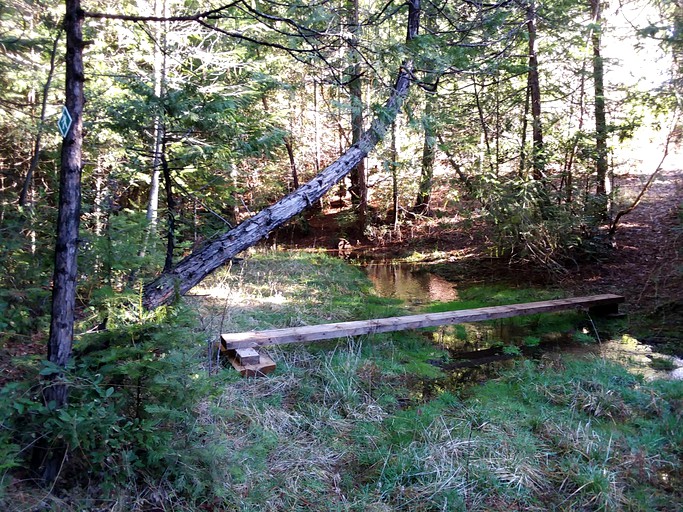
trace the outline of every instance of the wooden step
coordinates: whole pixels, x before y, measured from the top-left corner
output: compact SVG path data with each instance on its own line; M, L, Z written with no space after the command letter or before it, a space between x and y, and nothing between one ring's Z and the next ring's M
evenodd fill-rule
M236 355L236 351L228 351L228 360L236 371L237 370L243 377L258 377L266 375L272 372L276 369L276 364L267 354L257 354L258 362L254 363L249 363L242 361L240 361Z
M260 356L258 352L253 348L249 347L250 348L240 348L235 350L235 357L241 365L258 365L260 362Z

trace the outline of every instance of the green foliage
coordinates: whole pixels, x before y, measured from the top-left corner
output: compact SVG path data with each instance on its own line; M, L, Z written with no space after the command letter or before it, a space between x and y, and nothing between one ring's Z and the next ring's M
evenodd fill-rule
M0 279L0 332L24 335L31 334L45 327L47 323L45 316L49 309L50 292L49 287L50 258L52 254L49 245L52 238L50 231L53 227L51 223L51 211L47 208L39 208L6 213L0 228L0 237L3 243L3 250L0 254L0 264L4 270Z
M565 261L572 259L583 243L582 229L587 223L586 217L577 214L581 207L575 203L568 205L558 204L549 194L546 183L537 180L522 178L503 178L490 174L484 174L475 185L481 200L485 207L486 217L494 234L493 245L490 249L492 257L505 257L519 261L529 261L542 266L553 272L563 272Z
M270 352L279 365L275 373L262 379L242 379L230 368L210 377L200 372L202 345L194 341L193 324L182 309L170 308L150 315L137 307L135 296L128 296L128 307L112 308L112 331L79 338L76 362L64 375L71 387L72 406L56 411L41 403L36 380L8 385L0 393L0 453L5 456L0 474L6 487L12 470L24 463L28 447L45 432L73 448L63 478L76 483L76 473L102 483L100 496L116 496L149 488L163 496L164 505L186 510L201 510L207 506L229 510L414 510L418 502L423 510L487 510L502 503L521 509L656 509L677 503L678 497L660 483L660 474L675 479L682 435L677 423L683 391L681 382L647 382L602 359L542 358L539 362L522 361L482 385L472 384L455 394L453 386L431 384L448 376L431 362L448 357L427 338L411 331L338 340L308 346L274 347ZM397 302L370 296L368 280L357 268L323 254L270 252L246 259L238 266L217 271L206 284L228 293L218 302L201 302L219 316L229 314L229 328L258 328L398 314ZM463 292L467 300L507 302L555 297L556 291L483 287ZM59 374L60 369L44 364L32 370L44 378ZM527 335L526 345L535 345L539 335ZM538 317L534 325L542 329L546 321ZM130 510L141 507L130 500Z
M673 371L676 367L673 362L671 358L661 357L653 357L650 362L650 367L656 370L667 371Z
M529 347L534 347L538 346L541 342L541 338L537 336L527 336L523 338L523 340L524 346Z
M518 347L514 345L507 345L503 347L503 353L507 355L517 356L521 354L521 349Z
M153 24L90 20L86 25L86 97L82 224L79 252L78 329L81 333L107 320L110 332L78 337L76 362L65 373L73 404L59 412L41 402L35 379L60 375L53 366L36 367L34 358L18 362L35 380L9 384L1 391L0 474L6 475L43 436L69 444L70 468L98 480L105 473L111 486L163 478L175 492L200 496L212 475L225 469L216 460L232 464L224 485L234 494L225 508L255 509L394 508L519 508L516 500L537 508L547 488L538 476L539 462L530 451L545 441L530 442L528 433L505 444L515 426L502 420L488 431L484 411L444 398L419 410L411 401L421 393L407 389L406 373L435 378L443 372L430 362L446 357L422 337L404 334L368 337L326 356L335 343L283 354L293 379L277 374L260 395L230 383L253 401L232 395L234 411L206 411L197 405L212 392L198 376L197 355L178 346L192 338L188 324L170 309L146 315L133 288L160 269L166 213L176 218L176 258L289 191L291 170L281 141L291 138L302 181L336 158L347 142L348 98L341 84L354 52L348 51L347 11L294 0L290 3L258 2L226 8L213 23L239 35L276 44L276 49L186 23ZM362 3L358 50L363 52L363 92L368 111L383 117L390 76L407 56L416 62L416 83L428 86L439 73L431 114L425 113L426 93L414 87L397 130L401 205L413 199L424 127L435 130L443 153L440 183L453 200L463 182L483 206L482 213L493 235L490 256L535 262L558 272L580 252L598 257L609 245L594 236L601 220L593 214L605 203L594 197L595 140L589 126L585 49L589 29L587 6L564 1L538 5L546 175L542 181L528 179L526 4L504 3L485 10L473 3L443 3L436 12L426 2L422 35L405 45L405 6ZM46 337L60 141L51 118L61 108L62 72L55 73L47 99L47 121L39 122L52 45L61 24L62 4L13 1L0 5L0 165L1 185L0 328L4 342ZM270 255L248 263L257 275L226 277L250 299L222 311L231 328L277 327L390 315L401 311L398 303L364 296L370 285L342 263L319 256L282 257ZM619 478L608 457L582 468L583 451L561 465L570 498L556 506L607 509L625 505L615 487ZM629 400L615 397L606 383L590 380L548 391L579 417L618 422L616 408ZM171 172L177 211L160 210L158 230L149 230L143 211L148 197L156 123L164 126L163 152ZM633 136L646 114L672 107L656 93L628 95L629 108L614 102L610 131L620 143ZM524 344L533 346L544 332L573 330L576 315L542 315L499 325L533 327ZM664 20L642 30L643 36L661 37L670 48L680 48L680 5L662 0ZM466 294L456 308L527 301L524 291L482 289ZM16 204L40 132L43 146L31 186L30 207ZM222 419L231 429L234 450L226 455L210 428ZM552 446L602 435L572 423L575 433ZM170 15L205 9L199 2L168 3ZM307 456L322 454L320 471L297 461L292 446ZM113 4L112 12L151 14L149 5ZM165 56L161 93L157 89L156 48ZM522 386L509 380L495 391L509 398ZM477 502L476 488L497 492L493 502ZM463 441L465 434L484 436L479 452ZM680 440L670 416L661 415L671 438ZM389 184L377 171L374 181L389 199ZM340 223L349 233L356 220L350 213ZM344 444L351 438L365 451L357 455ZM392 432L392 414L408 407ZM462 340L473 334L460 326L456 335ZM504 460L494 465L496 442ZM285 446L292 431L296 442Z
M576 330L572 336L575 341L580 343L589 344L595 343L595 339L593 335L592 335L586 331L580 331Z
M86 479L100 480L105 492L146 479L159 485L171 485L178 495L199 499L213 483L216 457L223 452L219 443L203 446L200 439L211 433L211 426L198 422L202 402L212 391L211 383L203 374L201 363L205 349L193 332L194 322L188 313L174 308L153 320L132 323L103 333L84 336L76 344L74 362L65 372L47 362L35 368L36 374L25 381L6 385L0 393L0 404L3 420L0 450L4 453L2 475L11 467L26 464L23 460L43 440L66 445L70 455L61 477L66 481L85 483ZM36 377L41 379L58 378L69 385L69 405L57 410L52 403L44 404L41 399L41 386L49 385L47 381L35 386Z

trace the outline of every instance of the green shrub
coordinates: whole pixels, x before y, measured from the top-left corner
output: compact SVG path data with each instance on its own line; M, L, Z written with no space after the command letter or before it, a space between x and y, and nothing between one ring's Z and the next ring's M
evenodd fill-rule
M675 369L675 366L673 362L670 358L662 357L652 357L650 363L650 367L656 370L665 371L671 371Z
M222 449L218 444L201 442L209 434L210 424L198 421L201 401L211 393L211 382L200 373L204 348L192 331L193 321L186 311L169 307L163 316L144 322L121 326L110 331L85 336L76 344L74 362L61 376L69 387L69 405L58 409L52 403L44 404L41 397L43 378L63 371L46 361L29 380L6 385L0 392L0 413L3 419L0 434L1 472L28 463L27 457L42 439L45 446L66 445L69 455L60 475L61 480L72 483L99 481L105 490L143 480L170 483L177 494L198 497L212 482L216 456Z
M485 218L492 232L493 245L490 249L492 256L508 258L519 261L528 261L540 265L553 272L565 272L564 263L574 261L577 252L590 253L604 252L605 248L598 245L592 231L598 220L590 214L594 209L589 195L583 202L580 195L576 195L572 203L565 203L562 197L556 197L554 189L547 182L518 176L506 177L491 173L479 177L475 185L478 197L484 206Z

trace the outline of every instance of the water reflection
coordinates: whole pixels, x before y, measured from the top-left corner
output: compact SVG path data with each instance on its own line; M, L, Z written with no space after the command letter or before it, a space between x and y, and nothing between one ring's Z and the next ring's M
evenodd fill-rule
M430 379L426 378L408 377L408 387L410 391L408 403L422 403L430 400L445 392L457 392L467 388L476 383L482 383L497 376L501 370L512 367L513 361L513 356L501 356L486 362L477 362L470 365L457 368L445 367L446 372L444 377Z
M509 318L494 324L467 324L442 327L432 335L435 343L450 353L450 360L446 363L438 363L440 367L447 371L456 371L478 365L493 366L486 374L493 375L496 369L501 368L500 362L519 357L540 360L554 354L571 354L579 357L596 356L617 362L625 366L629 372L640 375L646 380L665 379L681 380L683 376L683 360L654 352L651 347L626 334L618 339L608 339L600 341L586 342L579 341L576 336L577 331L546 333L536 337L528 337L529 329L511 323ZM653 361L658 359L670 361L672 368L667 370L653 367ZM537 340L531 346L528 340Z
M481 351L505 345L520 345L528 330L509 319L502 319L483 323L461 324L441 326L433 335L434 342L442 348L449 351L453 355L469 351Z
M538 336L530 336L534 330L515 323L513 319L502 319L491 322L443 326L426 335L431 336L435 344L449 352L448 361L432 361L436 365L447 371L447 376L439 379L415 379L411 386L413 395L410 399L420 401L437 395L445 390L454 390L492 377L503 368L508 367L516 357L539 359L559 354L573 354L579 356L593 355L614 360L626 365L630 372L641 374L646 380L666 378L683 379L683 360L672 358L673 371L664 371L652 368L652 359L669 357L652 352L651 347L629 336L595 343L581 342L575 331L546 333ZM415 264L385 260L369 260L361 262L361 266L373 283L376 294L383 297L397 298L406 301L410 307L432 302L458 300L458 294L453 284ZM594 335L593 328L587 323L580 333Z
M420 266L403 262L387 261L367 261L360 264L372 282L375 290L379 296L397 298L405 301L411 305L415 305L438 301L452 301L458 298L454 285L446 280L421 268Z

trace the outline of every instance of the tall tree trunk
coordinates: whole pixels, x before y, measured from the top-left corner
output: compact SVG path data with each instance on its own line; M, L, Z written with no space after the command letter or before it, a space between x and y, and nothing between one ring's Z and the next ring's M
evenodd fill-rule
M166 76L166 36L169 22L164 21L155 25L154 33L153 76L154 97L156 104L156 110L153 121L152 150L152 166L146 214L147 224L139 254L140 258L146 256L151 239L154 248L156 240L158 216L160 181L162 170L162 159L166 157L162 155L165 138L165 128L163 116L163 110ZM154 15L159 18L166 17L168 13L166 0L154 0ZM134 271L129 278L129 281L133 281L138 271Z
M421 173L417 196L413 210L417 213L423 213L428 210L431 197L435 158L436 138L434 132L433 122L432 115L433 117L434 98L432 94L428 94L426 99L424 129L424 135L423 148L421 162Z
M360 59L357 50L359 26L359 9L358 0L349 0L348 4L349 14L349 25L352 36L350 42L352 64L349 71L349 89L351 109L352 144L356 144L360 139L363 133L363 109L362 88ZM365 227L367 204L367 190L365 160L361 159L351 171L350 175L351 185L350 190L352 203L355 207L357 212L358 225L361 231Z
M495 109L495 151L493 164L495 168L494 171L496 177L498 177L500 173L501 153L500 149L501 135L501 111L500 84L498 71L496 72L494 80L495 92L494 91Z
M314 165L316 174L320 173L321 146L319 118L318 95L318 81L314 79L313 84L313 95L314 117L314 130L315 160Z
M524 112L522 122L520 152L520 158L518 174L520 178L524 177L526 174L527 157L526 150L526 145L528 126L528 118L530 107L530 91L527 84L526 90L524 108Z
M347 175L376 145L384 136L388 128L395 119L400 107L408 93L413 76L413 63L409 60L403 62L390 97L374 119L369 129L364 132L358 142L354 144L337 160L300 188L223 235L217 238L182 260L169 272L165 272L152 282L146 284L143 291L143 303L146 308L152 309L172 301L176 289L183 295L210 273L240 252L266 237L270 232L315 203L336 183ZM420 0L408 0L409 11L408 16L407 41L413 40L419 31Z
M294 105L292 99L292 94L290 94L289 101L289 122L288 133L283 137L283 141L288 157L291 173L291 183L288 183L287 188L288 192L297 189L299 186L298 170L296 164L293 141L294 140L295 112ZM264 94L261 98L265 114L270 112L269 102L267 98Z
M565 202L570 205L573 200L574 177L573 170L574 163L577 153L585 118L585 89L587 60L585 55L582 61L580 76L580 85L578 93L578 110L579 108L577 129L564 167L564 173L566 180Z
M38 166L42 149L42 137L43 127L45 123L48 97L49 91L54 73L56 56L59 40L61 36L62 30L60 29L54 41L50 59L50 65L47 78L43 88L43 92L41 105L41 109L36 137L34 143L34 150L23 186L20 194L19 203L22 206L26 206L29 189L33 180L33 176Z
M167 228L167 247L164 268L164 272L171 270L173 265L173 255L175 247L175 226L176 222L175 217L175 201L173 193L173 189L172 180L169 167L165 155L165 145L162 145L161 159L161 163L163 171L166 197L168 223Z
M441 134L437 135L438 141L441 146L440 149L446 156L451 166L455 171L466 190L467 197L472 198L476 195L472 178L464 173L460 164L455 159L452 154L448 151L447 146Z
M283 140L287 152L290 165L293 189L297 189L300 185L294 152L292 141L290 136L285 136Z
M472 77L473 85L473 90L479 118L482 129L480 141L479 167L481 172L483 172L485 158L488 157L489 161L489 165L492 173L494 170L491 158L490 136L482 104L481 103L480 91L477 87L476 77Z
M320 86L315 78L313 81L313 96L314 118L314 168L316 176L320 172L321 160L321 145L320 122L320 118L318 100L318 89ZM321 198L313 209L316 211L322 211L323 207L323 202ZM297 182L296 189L299 186L297 178Z
M608 164L607 155L607 129L604 90L604 71L603 60L601 56L601 29L600 25L602 21L601 6L601 0L591 0L591 5L594 27L591 38L593 53L593 69L596 134L595 138L596 144L596 193L598 204L597 215L602 218L606 218L608 212L607 183Z
M437 99L436 94L436 89L437 79L435 74L432 69L435 64L432 60L427 60L427 68L431 71L424 80L426 93L423 124L424 134L423 148L421 162L421 174L415 203L413 209L417 213L423 213L428 210L431 197L436 147L436 140L434 124L435 104ZM425 9L424 21L423 25L426 31L431 32L435 27L435 15L432 9Z
M391 125L391 158L390 165L392 180L392 194L393 216L392 222L394 231L398 231L399 221L399 199L398 176L398 155L396 139L396 120Z
M141 255L144 256L150 234L153 238L156 232L160 183L160 177L162 170L162 150L165 134L162 112L162 108L166 77L166 44L167 22L163 22L155 25L154 57L153 61L154 67L154 95L158 106L154 118L152 149L152 170L146 217L148 224L148 233L145 238ZM167 16L166 0L156 0L154 5L155 15L160 18Z
M537 35L536 26L536 20L537 16L533 0L527 9L528 49L529 54L528 73L528 88L530 97L532 117L532 162L533 176L535 180L543 180L545 173L545 162L544 147L541 120L541 96L538 69L538 62L536 48L536 39Z
M60 187L53 283L51 322L48 343L48 360L59 367L66 367L72 352L77 275L77 259L81 196L82 120L84 101L83 87L84 81L82 28L83 14L79 0L66 0L66 12L64 22L67 49L66 60L66 106L72 117L72 125L62 143L60 175ZM49 376L49 382L42 393L45 403L60 408L66 405L68 400L68 387L61 372ZM58 440L54 440L55 444L51 446L44 463L42 477L45 482L51 482L56 478L67 447Z

